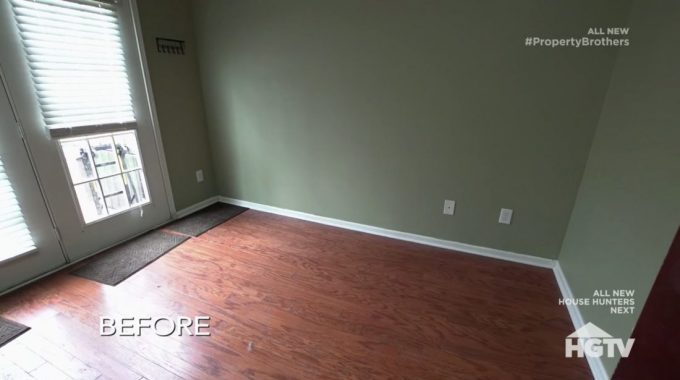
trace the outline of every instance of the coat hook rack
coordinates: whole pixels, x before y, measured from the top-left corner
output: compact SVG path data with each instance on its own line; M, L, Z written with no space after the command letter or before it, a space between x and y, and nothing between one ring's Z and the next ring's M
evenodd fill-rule
M157 51L160 53L172 54L177 55L185 55L185 41L172 39L162 38L157 37L156 39Z

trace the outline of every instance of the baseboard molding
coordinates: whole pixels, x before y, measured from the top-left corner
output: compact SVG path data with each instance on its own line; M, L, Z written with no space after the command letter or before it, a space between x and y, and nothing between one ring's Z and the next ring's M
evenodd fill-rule
M472 254L546 268L553 268L556 262L555 260L543 258L501 250L441 239L368 225L286 209L252 202L221 196L220 201L261 211L332 226L411 242Z
M557 260L543 258L501 250L441 239L415 234L398 231L311 214L272 206L221 196L219 201L249 208L256 210L332 226L397 239L451 250L540 267L552 269L556 279L563 298L573 298L573 294L559 263ZM587 357L587 361L595 380L610 380L600 358ZM577 305L568 305L567 309L575 330L582 327L585 323Z
M494 258L528 265L552 269L560 291L563 298L574 298L573 293L558 261L529 255L441 239L368 225L291 210L248 201L221 196L215 196L179 211L175 214L175 218L180 218L217 202L221 202L245 207L256 210L356 231L442 248L454 251ZM600 358L587 357L588 364L595 380L610 380ZM567 309L575 330L581 327L585 324L578 305L569 304Z
M321 216L242 200L221 196L214 196L178 211L173 215L173 219L178 219L218 202L227 203L250 208L256 210L337 227L436 247L503 260L534 266L552 269L563 298L574 298L573 293L558 261L554 260L485 247L478 246L393 230ZM100 252L92 254L49 271L30 280L0 292L1 296L49 275L73 265ZM610 380L600 358L586 357L595 380ZM575 330L585 325L582 315L578 306L570 304L567 309ZM142 234L138 234L126 240L131 239Z
M220 201L220 196L213 196L202 201L185 208L174 213L173 219L178 219L193 213Z
M564 299L573 299L574 297L573 293L558 261L554 266L553 271L563 298ZM590 357L586 356L591 371L595 380L609 380L609 377L600 358ZM577 305L567 304L567 309L575 329L576 330L583 326L585 323L579 308Z

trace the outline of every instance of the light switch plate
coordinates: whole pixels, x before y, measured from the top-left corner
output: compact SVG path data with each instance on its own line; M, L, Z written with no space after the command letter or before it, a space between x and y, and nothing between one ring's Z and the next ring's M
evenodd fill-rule
M203 170L201 169L196 171L196 181L199 183L203 182L204 180Z
M455 211L455 201L451 200L445 200L444 204L443 213L443 214L448 215L453 215Z
M502 224L510 224L512 219L513 214L513 210L512 209L508 209L502 208L500 212L500 214L498 222Z

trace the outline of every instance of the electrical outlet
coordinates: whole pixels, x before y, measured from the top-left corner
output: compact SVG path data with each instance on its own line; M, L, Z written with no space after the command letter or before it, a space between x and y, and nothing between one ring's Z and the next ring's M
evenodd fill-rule
M203 182L204 180L203 170L201 169L202 170L197 170L195 174L196 174L196 181L199 183Z
M502 208L500 212L500 214L498 222L502 224L510 224L512 219L513 214L513 210L512 209L508 209Z
M443 214L448 215L453 215L455 211L455 201L451 200L445 200L444 204L443 213Z

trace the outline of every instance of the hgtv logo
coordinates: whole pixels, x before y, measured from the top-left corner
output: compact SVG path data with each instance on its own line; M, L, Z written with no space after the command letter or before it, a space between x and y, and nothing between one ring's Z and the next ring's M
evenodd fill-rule
M586 356L596 358L604 356L611 358L615 356L617 350L621 357L625 358L629 356L631 350L635 339L631 338L624 344L623 339L613 337L592 323L589 322L565 338L565 357L570 358L575 354L580 358Z

